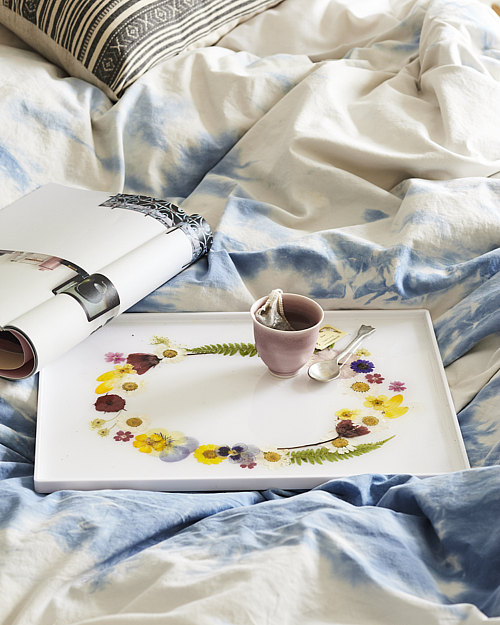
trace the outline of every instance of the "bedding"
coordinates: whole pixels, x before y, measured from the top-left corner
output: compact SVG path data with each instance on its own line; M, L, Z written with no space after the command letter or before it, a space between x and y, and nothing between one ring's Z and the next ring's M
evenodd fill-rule
M214 43L240 22L275 4L278 0L185 0L102 0L85 4L77 0L70 0L63 3L57 0L5 0L0 7L0 22L69 73L97 85L113 100L118 99L133 82L159 62L185 50Z
M459 624L500 623L500 129L500 19L490 7L475 0L285 0L228 31L216 44L185 51L158 63L133 82L116 102L95 85L67 73L5 28L0 29L0 172L2 208L45 182L161 197L207 219L215 232L211 253L134 306L132 312L207 311L248 311L252 302L277 287L312 297L326 309L429 309L471 469L432 476L367 473L334 479L312 490L167 493L129 490L63 491L41 496L33 487L38 377L15 382L0 379L0 618L2 625L220 624L307 623Z

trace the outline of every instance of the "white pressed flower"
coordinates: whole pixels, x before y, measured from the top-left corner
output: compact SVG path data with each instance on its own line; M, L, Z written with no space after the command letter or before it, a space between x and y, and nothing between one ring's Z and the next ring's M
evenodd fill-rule
M262 449L257 456L257 462L259 466L264 466L271 469L277 469L289 465L291 461L287 450L278 449L274 447L267 447Z
M169 343L169 346L163 343L157 345L154 350L154 352L158 358L160 358L162 364L167 363L172 363L177 362L185 358L187 354L187 350L184 348L173 343Z
M139 379L137 375L131 375L129 376L125 376L115 382L114 387L115 390L126 395L134 395L139 393L144 390L146 385L144 380Z
M332 440L332 445L334 448L334 452L341 454L347 453L355 450L355 446L351 443L345 438L341 437Z
M151 425L150 419L142 414L126 413L121 415L116 424L118 430L129 431L135 435L143 433L150 429Z

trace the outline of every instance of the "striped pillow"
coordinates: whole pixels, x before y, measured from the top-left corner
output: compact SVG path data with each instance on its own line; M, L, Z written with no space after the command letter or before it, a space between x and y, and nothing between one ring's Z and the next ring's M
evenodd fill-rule
M280 0L0 0L0 22L53 62L63 67L69 74L89 81L103 89L111 99L117 100L135 80L160 61L191 48L211 45L239 23L282 1Z

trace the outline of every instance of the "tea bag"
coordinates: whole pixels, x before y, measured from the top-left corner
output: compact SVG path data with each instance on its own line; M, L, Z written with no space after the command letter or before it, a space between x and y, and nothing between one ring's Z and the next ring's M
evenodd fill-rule
M256 311L255 316L259 322L268 327L275 329L289 331L294 331L294 328L290 324L285 316L282 297L283 291L280 289L274 289L269 295L267 300L261 308Z

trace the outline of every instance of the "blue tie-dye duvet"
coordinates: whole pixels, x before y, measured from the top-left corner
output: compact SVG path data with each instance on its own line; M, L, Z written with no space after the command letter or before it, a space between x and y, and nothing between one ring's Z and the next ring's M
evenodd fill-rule
M134 312L247 310L254 299L277 287L313 297L325 308L429 309L472 469L433 477L369 474L338 478L310 491L179 493L113 490L38 494L33 489L37 377L18 382L0 381L0 624L5 625L365 624L404 625L500 623L500 17L477 1L284 0L279 6L236 28L215 46L188 52L160 64L132 85L115 105L96 88L63 72L2 29L0 35L0 182L2 207L46 182L117 192L139 193L172 200L189 212L201 213L211 224L216 235L209 255L134 306Z

